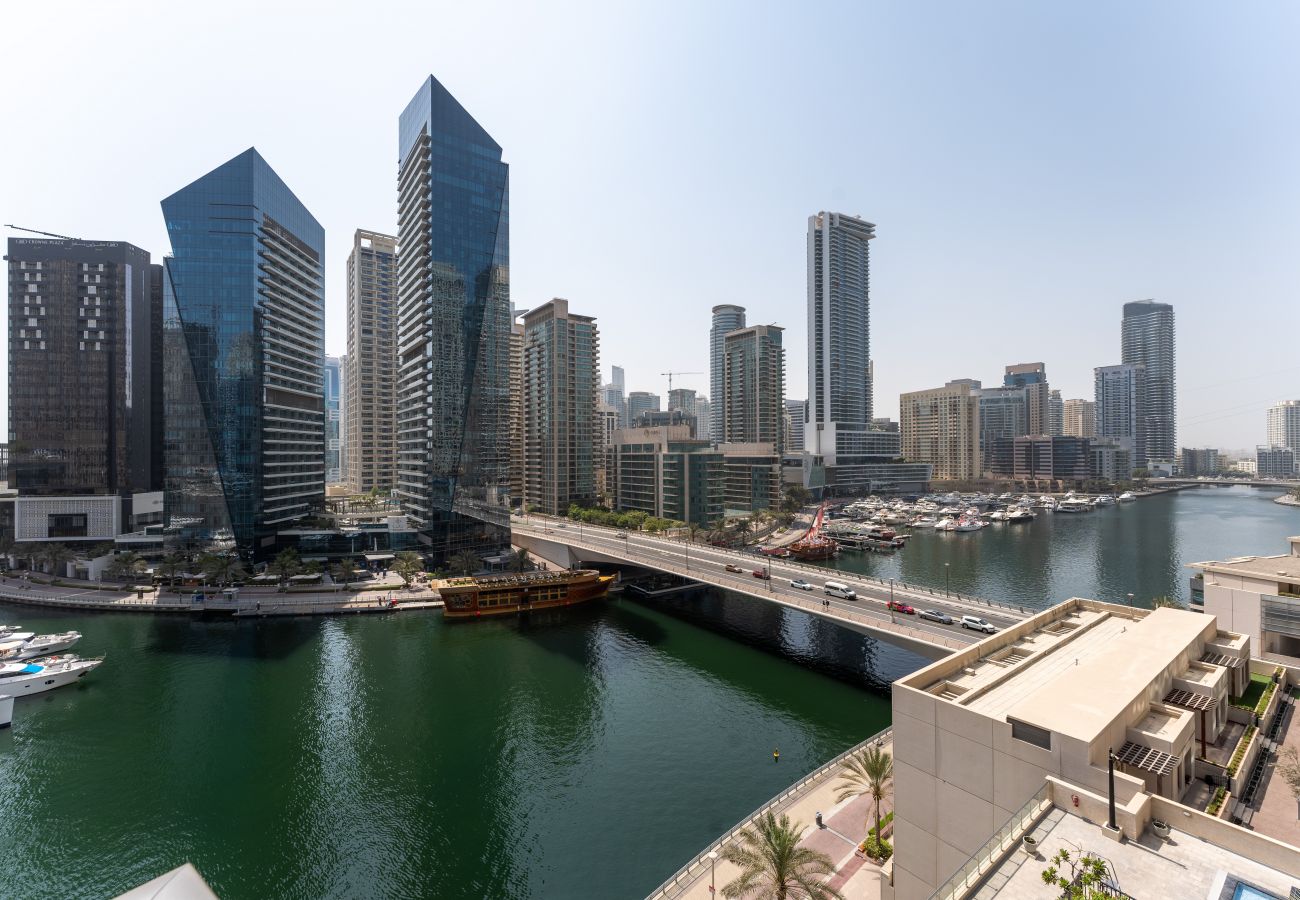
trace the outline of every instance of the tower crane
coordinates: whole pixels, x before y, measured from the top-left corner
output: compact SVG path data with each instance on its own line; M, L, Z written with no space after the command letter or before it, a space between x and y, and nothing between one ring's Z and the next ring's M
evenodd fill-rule
M6 223L4 227L19 231L43 235L49 237L67 240L79 240L69 236L51 233L47 232Z
M670 393L673 389L673 377L683 375L701 375L706 373L700 372L667 371L659 374L667 376L669 380L668 384Z

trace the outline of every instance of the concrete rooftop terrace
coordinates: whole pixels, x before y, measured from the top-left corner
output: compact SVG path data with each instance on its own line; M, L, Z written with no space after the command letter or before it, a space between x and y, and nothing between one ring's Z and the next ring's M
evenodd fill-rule
M1214 618L1169 608L1146 611L1076 598L900 680L905 686L931 693L944 701L1001 721L1010 718L1089 742L1122 715L1178 657L1201 637L1208 643L1218 640Z
M1269 556L1244 556L1221 561L1196 562L1189 564L1189 568L1233 574L1272 578L1280 577L1300 580L1300 535L1287 538L1291 553Z

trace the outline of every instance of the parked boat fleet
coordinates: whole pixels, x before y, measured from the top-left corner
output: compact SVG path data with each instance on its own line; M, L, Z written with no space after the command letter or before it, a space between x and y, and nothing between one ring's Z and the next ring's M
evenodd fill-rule
M957 494L931 495L912 502L870 497L852 503L838 510L840 517L823 526L823 533L835 539L893 540L900 547L907 536L894 534L890 528L932 529L943 532L972 532L997 524L1016 524L1031 521L1043 512L1080 513L1135 500L1134 494L1083 496L1070 492L1060 499L1046 494L1037 498L1026 495Z
M103 657L83 658L74 654L60 652L73 646L80 640L81 634L75 631L41 635L21 630L19 626L0 626L0 694L16 697L40 693L77 681L103 663Z

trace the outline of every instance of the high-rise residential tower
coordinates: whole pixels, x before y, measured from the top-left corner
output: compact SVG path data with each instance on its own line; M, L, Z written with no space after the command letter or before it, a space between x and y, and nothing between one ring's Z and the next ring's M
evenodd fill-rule
M725 440L721 413L725 371L724 340L726 334L744 328L746 323L745 307L729 304L723 304L712 307L712 323L710 331L710 395L714 401L719 403L719 415L711 422L709 431L706 436L716 444ZM633 417L629 411L629 420Z
M148 253L125 242L14 238L8 240L9 310L9 486L20 492L13 511L16 540L113 540L135 511L130 504L133 495L162 489L162 327L161 266L151 265Z
M645 411L661 411L661 400L659 395L648 392L634 391L627 395L627 427L637 427L636 422Z
M1063 434L1067 436L1086 437L1093 437L1097 436L1096 421L1096 405L1095 401L1080 399L1071 399L1063 401Z
M1050 434L1051 420L1050 388L1042 362L1019 364L1005 366L1004 387L1024 388L1026 413L1024 434L1041 435Z
M325 463L327 484L339 483L342 479L343 452L341 435L342 421L342 363L338 357L326 356L324 363L324 397L326 420L326 450Z
M976 387L975 392L979 399L980 440L982 471L999 471L1007 466L996 466L993 456L997 448L1011 446L1003 442L1032 433L1028 427L1027 387L1003 387L988 388Z
M1145 469L1148 461L1146 427L1148 420L1144 413L1144 405L1147 394L1145 383L1145 369L1142 365L1123 364L1095 368L1095 424L1097 437L1112 439L1127 451L1134 469Z
M697 395L695 402L697 426L697 435L711 440L712 430L712 405L709 398Z
M730 444L769 444L778 457L784 448L783 424L784 420L784 352L781 341L783 329L773 325L759 325L731 332L724 339L724 377L722 410L724 430L724 442Z
M1064 436L1064 402L1060 390L1049 390L1049 421L1048 434L1052 436Z
M838 213L820 212L807 220L808 412L804 450L822 459L827 467L837 466L841 455L857 456L860 432L869 431L873 416L870 364L869 242L875 237L875 225L862 219Z
M797 455L802 453L804 445L804 431L807 412L807 400L790 400L786 399L785 404L786 416L788 424L788 439L785 443L784 451L785 455Z
M523 502L524 495L526 460L525 429L524 344L524 327L517 316L512 320L509 341L509 369L508 378L510 426L509 430L510 456L508 480L511 506Z
M979 477L982 467L979 441L981 412L978 391L969 381L954 381L940 388L903 394L900 398L901 455L910 462L932 464L934 479L944 481L966 481Z
M1287 400L1280 402L1269 408L1267 415L1266 438L1268 447L1285 447L1300 453L1300 400Z
M1124 303L1122 325L1122 363L1144 366L1143 430L1145 437L1144 459L1173 461L1177 455L1176 424L1175 321L1174 310L1171 305L1150 300Z
M349 374L347 381L344 479L356 492L391 491L396 482L397 451L396 414L397 241L394 236L358 229L347 262L347 338Z
M172 244L172 256L165 259L164 302L166 461L165 510L167 537L173 542L235 548L256 558L267 554L277 532L323 508L325 472L323 228L255 149L249 149L162 201L162 209Z
M683 388L676 388L669 391L668 400L668 411L681 411L693 416L697 416L697 397L695 389ZM702 428L700 434L706 434Z
M397 350L398 483L395 493L427 553L438 565L461 550L485 555L509 546L508 512L510 444L509 358L511 315L509 292L508 171L500 147L440 83L430 75L400 116L398 155L398 305Z
M594 506L596 497L596 450L603 442L597 415L600 387L598 330L594 318L570 313L568 301L558 298L529 311L523 318L523 391L525 462L524 496L527 507L549 515L563 515L570 505Z

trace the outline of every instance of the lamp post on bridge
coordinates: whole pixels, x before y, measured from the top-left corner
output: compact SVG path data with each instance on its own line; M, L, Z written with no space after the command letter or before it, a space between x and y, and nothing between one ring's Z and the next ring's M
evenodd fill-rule
M945 594L950 597L951 596L950 585L950 563L946 562L944 563L945 569Z

